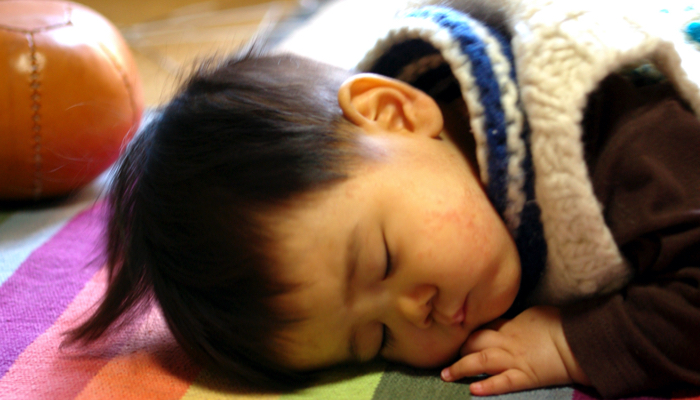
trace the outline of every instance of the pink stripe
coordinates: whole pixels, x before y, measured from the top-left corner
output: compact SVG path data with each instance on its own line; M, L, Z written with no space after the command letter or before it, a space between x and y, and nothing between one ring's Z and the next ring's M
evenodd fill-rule
M0 397L23 399L57 399L74 398L109 360L117 352L106 353L99 357L80 357L74 349L59 349L62 339L62 333L74 326L78 321L86 316L91 306L101 298L106 286L106 270L102 269L95 274L55 323L22 352L10 369L0 382ZM106 340L99 346L108 349L119 347L119 342L125 342L126 331Z
M115 357L106 364L77 397L76 400L118 399L127 400L150 399L180 399L186 392L199 373L201 368L193 363L176 342L169 330L159 309L154 307L145 319L140 329L129 341L120 355Z
M101 340L87 348L60 348L64 332L75 326L87 317L106 289L107 271L103 268L95 274L55 323L45 333L40 336L21 354L5 376L0 381L0 398L35 399L56 399L75 398L110 360L128 348L130 342L142 329L144 318L139 318L121 330L110 334Z
M11 393L8 398L58 399L75 397L86 384L107 361L98 359L85 361L62 354L59 348L62 338L62 332L70 328L75 320L84 314L86 310L100 298L105 289L105 274L102 270L95 274L53 326L40 336L22 352L10 369L0 382L0 393L3 397Z
M51 327L96 271L95 261L98 257L103 224L104 207L98 204L76 216L48 241L32 253L13 274L0 287L0 330L5 332L0 336L0 377L4 376L17 357L38 337Z

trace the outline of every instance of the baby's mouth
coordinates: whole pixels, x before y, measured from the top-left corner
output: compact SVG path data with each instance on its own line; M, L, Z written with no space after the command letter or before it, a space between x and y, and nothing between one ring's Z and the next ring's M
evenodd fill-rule
M464 327L464 323L466 319L467 302L468 296L465 299L463 304L461 308L453 315L452 320L454 324L458 324Z
M463 320L464 322L465 316L464 307L462 307L453 315L452 320L453 324L462 324Z
M461 307L451 316L447 316L450 314L442 313L436 310L433 310L433 315L436 320L442 324L447 325L456 326L458 325L463 328L466 318L467 301L465 297L464 302Z

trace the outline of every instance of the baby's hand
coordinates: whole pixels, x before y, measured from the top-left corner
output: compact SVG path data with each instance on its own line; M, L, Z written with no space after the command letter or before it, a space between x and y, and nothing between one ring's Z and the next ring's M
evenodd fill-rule
M482 374L492 375L488 379L470 384L470 391L475 395L493 395L554 385L562 385L572 383L591 384L574 357L565 338L558 309L550 307L534 307L526 310L511 320L498 320L471 335L461 349L462 358L451 366L443 370L442 377L445 381L454 381L466 377Z

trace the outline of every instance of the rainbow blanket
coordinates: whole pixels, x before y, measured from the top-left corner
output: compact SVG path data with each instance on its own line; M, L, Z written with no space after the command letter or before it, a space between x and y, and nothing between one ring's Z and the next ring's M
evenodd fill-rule
M255 392L237 383L234 376L224 379L193 363L176 344L156 309L114 334L87 348L61 348L62 334L83 319L100 299L106 287L106 274L99 260L104 207L99 195L104 188L104 177L71 198L49 204L21 207L0 204L0 400L11 399L247 399L356 399L361 400L426 399L470 399L468 385L459 383L442 383L436 371L423 371L382 363L328 371L318 384L294 393ZM325 17L332 25L323 25L324 18L319 19L317 30L300 33L296 42L307 43L310 36L319 37L318 29L338 30L338 21L353 21L346 12L372 8L373 12L363 14L368 41L352 36L358 50L363 53L373 38L372 26L381 26L381 7L391 13L390 1L363 0L366 7L362 9L360 0L345 1L347 8L331 9ZM588 400L597 398L595 394L576 387L560 387L489 397L500 400L538 399L557 400ZM351 46L332 43L332 47L302 47L302 54L314 56L313 51L324 52L322 59L333 59L337 65L353 61ZM659 394L660 398L700 400L700 392L677 392ZM340 49L336 54L329 51L334 48Z
M231 379L217 377L193 363L175 343L157 310L132 323L125 329L88 348L61 348L62 333L84 318L104 292L106 275L98 260L104 207L98 196L101 186L98 182L72 198L58 203L25 209L0 210L0 399L307 399L469 399L468 384L442 383L436 371L421 371L381 363L329 371L318 385L293 393L268 393L252 392ZM562 387L494 397L503 400L538 399L586 400L596 397L571 387ZM697 393L692 396L671 392L670 397L678 399L700 399Z

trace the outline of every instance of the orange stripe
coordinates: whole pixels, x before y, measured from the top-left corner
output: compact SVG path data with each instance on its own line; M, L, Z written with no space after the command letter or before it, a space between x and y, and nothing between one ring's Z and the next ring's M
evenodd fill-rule
M140 333L122 354L109 361L89 383L75 399L180 399L185 393L200 371L199 367L195 366L176 343L163 322L162 316L154 310L149 316Z
M76 326L77 322L85 318L90 307L101 298L106 286L106 271L102 268L89 281L54 324L23 351L0 382L0 393L12 393L15 398L47 399L74 398L108 361L112 354L117 353L123 344L128 341L134 329L125 329L117 334L111 335L100 342L99 347L107 350L98 356L85 356L83 348L72 348L60 349L64 331Z

